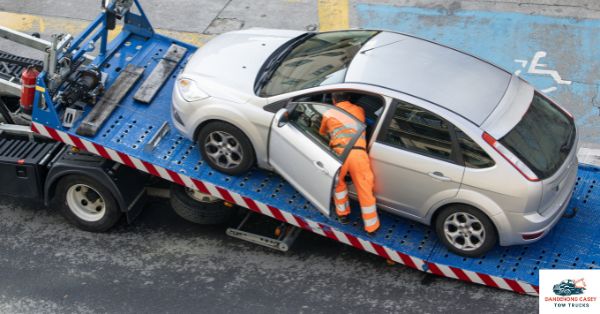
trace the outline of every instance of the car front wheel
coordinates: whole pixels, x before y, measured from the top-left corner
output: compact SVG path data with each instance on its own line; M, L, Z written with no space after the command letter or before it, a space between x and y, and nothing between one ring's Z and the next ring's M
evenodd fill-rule
M436 232L441 242L451 251L459 255L469 257L477 257L484 254L494 247L497 241L497 234L492 222L486 215L479 210L470 206L464 205L452 205L443 209L437 216L435 223Z
M223 173L230 175L238 175L247 172L253 165L255 161L254 152L250 141L243 132L236 127L228 123L218 121L210 123L202 128L199 133L197 139L198 145L203 158L211 167Z

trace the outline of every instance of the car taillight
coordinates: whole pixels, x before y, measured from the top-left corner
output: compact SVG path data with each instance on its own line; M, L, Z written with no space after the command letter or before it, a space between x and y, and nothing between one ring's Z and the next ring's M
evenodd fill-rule
M504 158L517 170L528 180L534 182L539 180L536 174L516 156L509 150L494 138L485 131L481 137L500 154Z

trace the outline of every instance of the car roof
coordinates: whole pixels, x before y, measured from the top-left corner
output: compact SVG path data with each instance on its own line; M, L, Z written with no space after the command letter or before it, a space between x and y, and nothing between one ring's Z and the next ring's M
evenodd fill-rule
M384 31L375 36L365 44L353 59L346 74L345 82L376 85L424 99L456 113L480 126L496 107L504 95L511 79L510 73L492 64L460 51L422 39L403 34Z

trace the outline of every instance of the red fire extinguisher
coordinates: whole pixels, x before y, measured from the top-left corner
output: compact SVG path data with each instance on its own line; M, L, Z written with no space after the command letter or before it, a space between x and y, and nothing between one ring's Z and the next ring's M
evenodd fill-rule
M35 67L29 66L26 70L22 72L21 79L21 92L20 105L23 111L30 114L32 111L35 93L36 80L39 73Z

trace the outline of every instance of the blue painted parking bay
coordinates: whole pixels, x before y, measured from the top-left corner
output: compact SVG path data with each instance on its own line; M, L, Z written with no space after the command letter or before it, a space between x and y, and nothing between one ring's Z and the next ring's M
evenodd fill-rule
M194 143L171 131L162 139L154 150L148 151L143 148L165 121L170 124L171 92L177 75L185 63L181 64L150 104L140 104L133 99L133 93L148 76L172 43L185 46L189 49L185 61L196 48L160 35L139 35L123 31L109 46L102 68L108 74L107 89L114 82L120 70L130 63L147 68L144 74L94 137L82 137L74 133L81 121L69 129L63 127L53 106L43 80L39 79L33 118L35 131L178 183L189 186L194 184L200 189L249 208L297 225L311 231L397 261L420 270L440 275L528 294L537 294L538 270L542 268L597 268L600 263L600 229L593 223L600 220L600 194L597 190L600 179L600 169L581 165L577 184L568 210L579 209L574 218L563 218L549 234L539 242L524 246L497 247L481 258L463 258L448 252L436 238L432 228L385 213L381 213L381 231L371 239L362 230L358 207L353 209L352 224L343 225L333 219L323 216L278 175L255 168L245 176L231 177L215 172L202 160ZM41 95L45 95L48 106L45 110L39 103Z
M571 111L577 119L580 135L580 142L600 144L600 20L563 18L507 12L489 11L431 9L377 4L358 4L356 8L359 19L359 27L366 28L386 29L414 35L444 44L469 53L498 65L503 68L518 74Z

